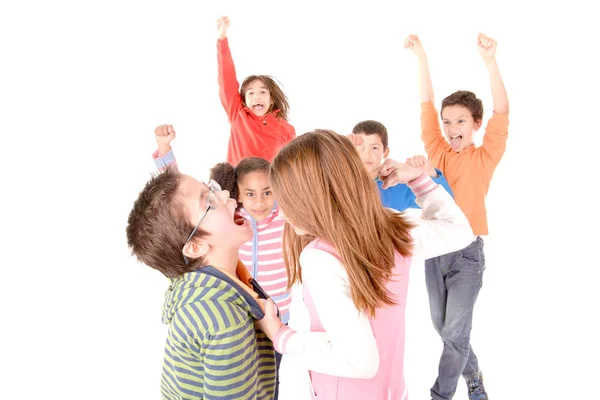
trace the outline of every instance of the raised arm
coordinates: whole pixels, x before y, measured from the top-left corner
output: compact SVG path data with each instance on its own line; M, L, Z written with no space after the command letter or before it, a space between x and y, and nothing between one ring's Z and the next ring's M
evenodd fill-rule
M508 120L509 106L507 93L495 58L497 45L496 41L479 32L477 39L477 47L487 69L489 74L491 91L493 102L494 112L487 125L485 134L483 138L482 150L486 156L483 161L490 176L500 161L506 149L506 143L508 135Z
M228 43L227 32L229 28L230 22L228 17L222 16L217 21L217 28L218 34L217 49L219 95L222 104L231 122L237 112L242 106L242 99L239 90L240 85L237 80L235 68Z
M446 150L450 147L442 135L438 116L434 104L434 96L433 87L428 64L427 56L423 46L418 36L410 34L406 39L404 44L405 48L410 49L417 58L418 68L418 79L419 93L422 111L421 114L421 138L424 144L425 150L430 160L439 161L442 152Z
M172 125L164 124L158 126L155 130L155 139L159 148L152 155L156 168L161 172L165 171L169 166L174 165L177 169L177 164L171 145L172 140L176 138L176 133Z
M404 46L407 49L411 50L417 59L418 67L418 80L420 100L421 103L434 101L434 95L431 77L428 65L427 55L418 36L413 34L411 34L405 39Z
M507 114L509 111L508 97L495 57L497 46L497 42L483 34L479 32L477 39L477 46L480 54L488 70L490 81L491 91L495 113L502 114Z

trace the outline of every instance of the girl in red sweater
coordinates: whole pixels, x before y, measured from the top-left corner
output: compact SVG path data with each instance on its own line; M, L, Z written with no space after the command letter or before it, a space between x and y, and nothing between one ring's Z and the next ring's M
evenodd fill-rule
M220 100L227 114L231 129L228 146L227 162L235 166L244 158L253 156L263 158L271 162L277 153L279 149L296 137L295 129L288 121L289 105L286 95L272 77L264 75L250 75L242 83L241 88L236 77L236 73L228 42L227 33L230 23L229 18L225 16L217 19L218 37L217 45L218 53L218 79Z

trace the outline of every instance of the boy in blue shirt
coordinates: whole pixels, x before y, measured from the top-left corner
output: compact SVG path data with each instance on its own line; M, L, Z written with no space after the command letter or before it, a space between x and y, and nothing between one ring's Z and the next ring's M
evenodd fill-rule
M378 179L379 171L383 162L388 156L389 152L388 141L388 135L386 127L380 122L372 120L367 120L358 123L353 129L352 134L360 136L360 140L353 140L362 160L368 172L372 179L376 179L382 202L384 206L390 208L400 211L404 211L410 208L420 208L415 201L415 196L411 189L405 184L401 184L384 189L382 188L383 182ZM406 163L414 167L421 167L437 183L443 186L450 195L454 196L445 177L442 174L440 170L433 168L427 159L423 156L415 156L405 161Z

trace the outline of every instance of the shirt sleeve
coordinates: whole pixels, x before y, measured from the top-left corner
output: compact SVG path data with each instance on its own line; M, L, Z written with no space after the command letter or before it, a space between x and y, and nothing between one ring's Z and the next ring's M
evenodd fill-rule
M437 184L426 174L423 175L407 184L415 194L417 204L422 208L421 217L406 215L417 226L411 231L414 241L413 255L420 258L427 259L450 253L462 249L470 244L474 238L472 230L466 217L450 195L443 187Z
M155 165L159 172L163 172L171 166L178 168L177 162L174 155L172 148L169 152L162 156L161 157L157 149L152 155Z
M219 94L221 102L228 116L229 121L232 121L237 112L242 106L242 99L239 92L240 86L237 80L235 67L227 38L217 40L218 76Z
M302 252L300 261L302 266L303 282L309 292L325 332L297 332L286 326L281 327L274 338L275 349L279 352L299 359L310 370L320 373L342 377L370 379L376 375L379 365L379 355L375 338L368 317L357 309L351 297L349 281L345 268L337 257L320 249L307 249Z

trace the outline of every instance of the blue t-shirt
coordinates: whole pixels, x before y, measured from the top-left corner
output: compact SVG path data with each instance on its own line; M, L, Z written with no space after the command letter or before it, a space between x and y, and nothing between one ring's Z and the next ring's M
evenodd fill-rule
M391 208L400 211L404 211L409 208L420 208L415 201L416 197L410 188L405 184L399 184L389 188L385 189L382 188L383 183L381 180L377 180L377 184L379 189L381 200L384 207ZM432 178L434 182L443 186L449 194L453 197L453 194L446 179L443 175L440 170L436 169L439 177Z

